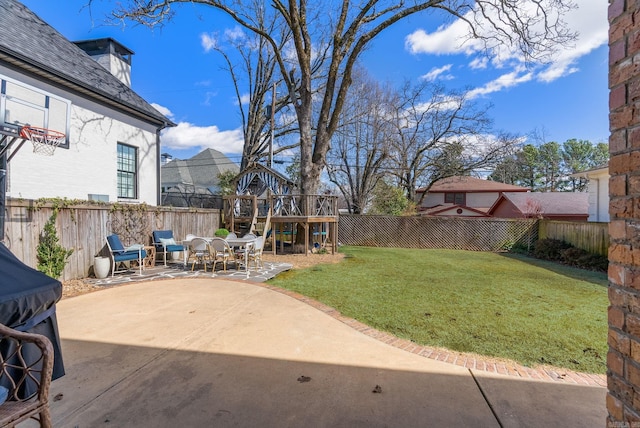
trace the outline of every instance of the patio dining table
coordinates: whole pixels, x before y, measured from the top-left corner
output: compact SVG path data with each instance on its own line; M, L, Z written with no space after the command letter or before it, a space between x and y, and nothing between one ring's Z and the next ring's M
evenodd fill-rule
M252 236L250 237L242 237L228 238L224 240L229 244L230 247L237 247L241 249L243 254L243 263L245 267L245 270L248 274L248 254L251 247L256 241L257 237ZM187 262L188 255L188 251L183 251L183 265L186 266ZM182 243L186 248L189 248L191 240L183 240ZM214 238L212 237L198 237L206 240L210 243Z
M256 241L258 237L253 236L249 237L241 237L229 238L225 239L231 247L238 247L242 249L243 255L243 263L245 267L245 272L246 270L248 274L248 253L252 246Z

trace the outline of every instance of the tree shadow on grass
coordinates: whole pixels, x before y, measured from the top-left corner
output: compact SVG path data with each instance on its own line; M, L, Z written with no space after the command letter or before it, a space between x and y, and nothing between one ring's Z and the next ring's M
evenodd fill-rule
M608 287L608 277L606 273L586 270L573 267L550 261L538 259L528 256L520 254L508 253L500 253L501 256L533 265L573 279L580 280L605 287Z

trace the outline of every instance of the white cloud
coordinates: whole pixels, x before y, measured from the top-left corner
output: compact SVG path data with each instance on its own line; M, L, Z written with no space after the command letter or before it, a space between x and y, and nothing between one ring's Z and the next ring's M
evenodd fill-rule
M151 103L152 107L153 107L159 112L166 117L172 120L174 116L170 109L155 103Z
M203 102L202 101L202 105L207 106L208 106L212 105L212 101L218 96L218 92L216 91L206 91L204 95L205 95L205 98Z
M471 99L484 95L500 91L504 89L513 87L519 84L533 80L533 72L528 72L524 73L525 69L522 67L509 73L504 74L480 87L470 90L467 95Z
M214 49L218 46L218 43L217 38L215 34L211 34L203 33L200 35L201 43L202 47L204 48L205 52L209 52Z
M579 0L579 9L572 11L566 18L568 25L573 29L579 33L578 39L573 45L559 51L551 64L547 66L538 74L537 79L545 82L549 82L561 77L579 71L575 65L579 58L588 54L608 42L607 3L598 1L586 0Z
M432 68L428 73L424 74L421 78L428 81L434 81L438 79L445 80L450 80L454 78L453 74L447 73L451 70L452 64L448 64L438 68Z
M212 148L227 154L231 154L242 153L243 147L243 136L242 129L227 130L221 131L216 125L206 126L197 126L188 122L180 122L176 127L168 128L162 131L161 142L163 148L179 150L184 149L198 148L201 149Z
M231 29L227 29L223 32L228 39L233 41L245 38L245 34L243 30L240 26L235 26L235 27Z
M579 71L577 64L580 58L607 43L608 37L607 2L590 0L576 0L577 8L568 12L564 17L569 29L578 33L578 38L572 43L560 47L547 63L533 64L532 75L521 75L517 73L508 73L476 90L477 94L490 93L534 79L543 82L549 82ZM408 35L405 40L405 49L414 54L463 55L470 57L469 67L476 70L488 68L489 62L483 51L485 47L480 41L469 38L468 25L460 18L449 25L439 27L432 33L419 29ZM517 71L524 61L522 54L516 48L503 45L491 47L490 53L492 66L496 68L511 68ZM478 32L490 31L490 28L479 28ZM465 17L473 19L470 11Z
M447 26L441 26L434 32L429 34L421 28L407 36L405 40L405 47L413 54L419 54L423 53L440 55L465 53L464 54L470 55L481 49L482 45L480 41L468 38L468 25L463 20L458 20Z
M486 69L489 61L487 57L483 56L481 57L477 57L472 60L469 64L470 69L478 69L476 70L482 69Z

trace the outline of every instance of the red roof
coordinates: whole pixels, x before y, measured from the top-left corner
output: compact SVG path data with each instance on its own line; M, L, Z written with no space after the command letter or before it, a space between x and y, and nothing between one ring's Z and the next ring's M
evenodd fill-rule
M436 181L427 192L431 193L454 192L463 192L467 193L482 192L528 192L529 188L483 179L467 176L455 176ZM425 191L425 188L419 188L416 192L421 193Z
M540 214L547 215L588 215L588 193L582 192L531 192L526 194L520 193L504 193L494 204L489 211L489 214L493 214L497 206L505 199L511 202L520 212L525 213L533 208L537 208Z

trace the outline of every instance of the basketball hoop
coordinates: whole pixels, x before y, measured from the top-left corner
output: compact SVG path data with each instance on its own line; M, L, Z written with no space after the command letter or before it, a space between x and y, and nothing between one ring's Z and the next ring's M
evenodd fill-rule
M56 148L65 141L65 134L57 131L47 129L28 126L24 126L20 131L20 136L25 139L31 141L33 145L33 152L43 155L52 156Z

